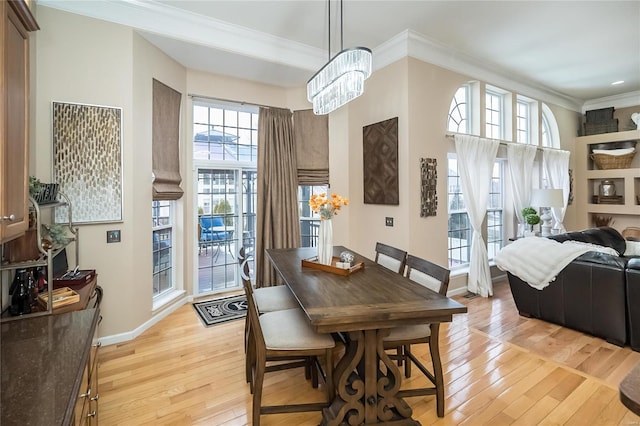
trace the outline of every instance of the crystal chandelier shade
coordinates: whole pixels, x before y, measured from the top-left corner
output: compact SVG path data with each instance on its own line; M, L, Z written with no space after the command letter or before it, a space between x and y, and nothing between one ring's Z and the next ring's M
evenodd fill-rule
M310 79L307 85L307 92L308 100L313 103L313 110L316 115L327 114L340 107L362 94L364 89L364 80L370 76L371 72L372 55L369 49L362 47L357 47L343 50L333 58Z

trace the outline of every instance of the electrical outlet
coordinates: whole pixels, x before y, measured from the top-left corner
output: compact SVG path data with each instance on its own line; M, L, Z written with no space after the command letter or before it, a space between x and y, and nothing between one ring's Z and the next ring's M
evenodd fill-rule
M107 243L119 243L121 240L121 235L120 230L108 230L107 233Z
M394 221L393 217L386 217L385 220L385 225L391 227L395 226L394 225Z

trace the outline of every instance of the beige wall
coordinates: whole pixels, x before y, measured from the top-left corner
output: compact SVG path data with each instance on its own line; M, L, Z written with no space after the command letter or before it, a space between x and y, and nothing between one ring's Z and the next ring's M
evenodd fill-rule
M176 227L176 284L191 294L195 268L194 200L192 154L190 141L192 137L190 94L295 109L310 108L304 88L286 89L185 69L126 27L41 7L36 12L42 30L36 33L36 54L34 146L31 155L31 172L45 181L51 180L51 100L123 107L123 144L124 220L120 223L83 225L80 231L81 267L98 269L100 285L105 289L101 335L133 337L158 314L152 307L150 214L151 194L151 79L156 78L183 93L181 162L185 195L178 203ZM382 241L443 264L447 262L446 154L452 143L444 137L448 110L455 89L471 78L410 58L405 58L376 71L366 82L364 95L330 115L330 159L331 191L349 197L352 203L334 220L334 243L348 246L372 258L376 241ZM399 118L399 169L400 205L365 205L363 201L362 127L393 117ZM437 158L439 204L437 217L420 218L420 184L419 161L421 157ZM550 105L558 121L563 148L572 149L580 114ZM122 243L107 245L105 231L110 229L122 229ZM394 217L394 227L385 227L386 216Z

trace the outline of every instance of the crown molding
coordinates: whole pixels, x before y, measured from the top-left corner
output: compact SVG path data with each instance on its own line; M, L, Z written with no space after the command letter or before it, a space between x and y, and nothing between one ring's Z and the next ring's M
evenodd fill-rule
M151 2L135 0L77 1L55 0L38 0L39 5L128 26L138 30L239 54L276 63L283 64L311 71L318 69L324 64L326 52L321 49L215 19L203 16L170 6Z
M588 110L612 107L617 108L622 108L638 106L640 105L640 91L635 91L627 93L590 100L585 102L582 108L583 115Z
M505 71L474 57L458 52L439 42L428 38L421 34L411 30L406 30L374 49L375 66L381 68L405 56L409 56L470 77L470 79L481 80L504 89L515 91L520 94L542 101L552 103L577 112L581 111L583 101L552 90L533 81L522 79L515 79Z

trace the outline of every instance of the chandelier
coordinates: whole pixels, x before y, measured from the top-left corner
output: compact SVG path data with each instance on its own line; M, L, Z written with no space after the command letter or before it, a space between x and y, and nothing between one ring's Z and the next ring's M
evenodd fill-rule
M343 36L342 32L343 22L342 0L340 2L341 51L331 59L331 29L330 0L328 0L329 8L329 61L307 82L307 92L308 100L313 103L313 110L316 115L323 115L331 112L359 96L364 92L364 80L370 76L371 72L372 54L370 49L363 47L343 49Z

